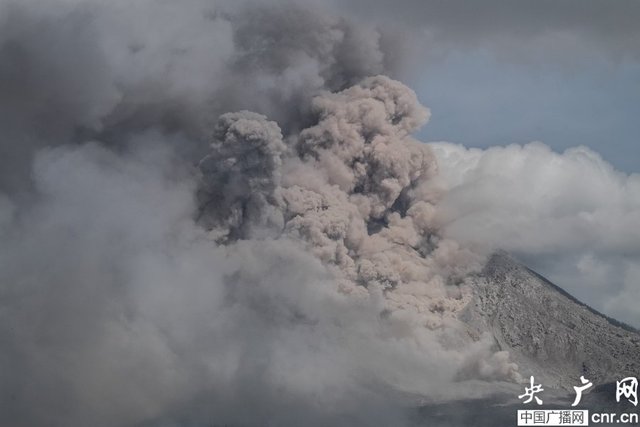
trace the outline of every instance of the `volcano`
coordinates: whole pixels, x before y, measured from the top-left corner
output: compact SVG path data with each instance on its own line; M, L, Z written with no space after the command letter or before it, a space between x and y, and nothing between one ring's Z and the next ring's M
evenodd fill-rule
M474 297L461 316L475 334L490 333L496 350L509 352L511 360L517 363L520 374L525 378L535 376L535 384L543 384L544 409L569 409L575 397L573 386L580 385L579 376L587 377L595 386L582 398L579 409L587 408L592 412L618 413L622 411L635 412L636 408L629 402L615 400L616 380L640 375L640 334L638 330L603 314L581 302L559 287L504 252L492 254L481 273L475 278ZM455 399L424 404L419 410L415 425L470 426L489 426L516 425L517 409L536 409L526 406L517 397L525 388L506 383L503 388L491 395L478 398Z
M498 348L509 351L512 359L519 365L520 373L527 379L531 374L550 387L572 390L580 376L584 376L597 385L640 373L640 335L637 330L602 314L578 300L542 276L518 262L505 253L497 253L491 257L476 282L474 300L463 315L468 323L481 325L480 329L490 331Z

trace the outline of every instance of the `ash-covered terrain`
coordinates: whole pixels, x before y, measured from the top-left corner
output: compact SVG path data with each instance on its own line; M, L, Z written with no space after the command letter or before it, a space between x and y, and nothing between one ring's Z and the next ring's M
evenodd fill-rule
M499 347L508 350L513 360L519 365L521 375L527 378L532 374L549 387L571 389L582 374L596 384L602 384L630 376L636 376L640 371L640 336L636 329L601 314L577 300L557 286L502 252L491 257L483 270L476 290L478 296L465 314L472 325L482 325L480 329L490 330Z
M516 397L523 394L529 376L534 376L536 384L541 384L545 390L539 395L543 402L542 409L570 409L575 397L573 386L581 386L580 377L588 378L593 384L583 396L578 408L601 413L637 412L637 408L625 399L616 402L616 381L640 375L640 335L636 329L603 315L584 304L504 252L499 252L492 255L477 278L473 299L462 314L462 318L479 334L489 333L493 339L497 349L508 351L511 359L518 364L519 372L525 379L518 388L507 385L494 388L494 393L487 396L471 395L465 398L449 400L443 399L427 402L420 408L415 418L416 425L457 426L515 426L517 409L537 409L535 404L525 405ZM466 384L467 389L473 389L477 384Z

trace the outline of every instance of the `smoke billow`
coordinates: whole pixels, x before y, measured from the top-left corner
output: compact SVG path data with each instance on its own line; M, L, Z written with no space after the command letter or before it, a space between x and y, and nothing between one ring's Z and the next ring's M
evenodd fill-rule
M408 425L420 398L438 398L455 381L469 379L518 381L517 366L458 318L472 295L466 277L482 266L483 257L442 234L437 213L443 196L434 153L410 135L430 117L408 87L379 73L391 72L383 45L384 34L310 7L277 4L242 6L195 0L184 2L87 2L2 2L0 40L1 179L0 214L0 421L12 426L57 425Z
M196 158L206 146L194 141L204 141L213 121L223 113L245 109L268 115L288 131L300 128L306 116L310 98L322 89L341 90L367 76L391 71L395 65L386 63L383 47L386 35L366 26L357 26L313 7L274 3L254 4L189 0L185 2L141 1L135 5L119 0L107 3L95 0L44 2L40 0L15 1L3 0L0 4L0 109L2 116L3 137L16 143L2 145L2 190L13 192L24 190L30 180L27 171L34 151L41 147L97 139L112 146L120 145L131 134L153 129L168 133L184 133L193 139L192 146L180 149Z

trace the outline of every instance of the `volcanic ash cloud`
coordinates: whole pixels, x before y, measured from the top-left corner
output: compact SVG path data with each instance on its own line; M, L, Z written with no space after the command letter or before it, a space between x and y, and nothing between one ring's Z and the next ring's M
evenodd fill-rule
M383 33L298 7L231 8L226 14L204 1L176 3L147 1L137 10L122 2L1 3L9 24L0 40L0 73L5 77L0 110L8 113L3 122L0 217L0 424L18 426L211 425L404 425L418 398L440 396L458 379L518 380L517 368L503 352L494 352L492 340L458 319L472 295L467 277L482 266L482 257L445 236L436 221L443 193L433 153L410 135L430 117L409 88L385 76L367 77L390 70ZM87 91L74 90L77 80L87 85ZM38 89L16 93L14 87Z
M427 146L410 135L429 119L429 110L419 104L413 91L400 83L378 75L337 93L325 93L314 98L311 105L312 125L284 139L276 123L261 115L246 111L222 115L212 133L211 151L200 163L199 222L208 229L211 238L224 245L240 240L272 239L292 241L311 253L327 267L341 293L356 299L376 299L385 324L405 338L422 339L427 352L456 350L459 364L472 346L469 328L457 319L472 296L465 278L482 266L483 257L441 236L434 222L440 191L433 177L438 173L435 158ZM516 368L504 355L494 358L488 350L485 356L500 365L468 376L518 380ZM459 369L454 362L448 369Z

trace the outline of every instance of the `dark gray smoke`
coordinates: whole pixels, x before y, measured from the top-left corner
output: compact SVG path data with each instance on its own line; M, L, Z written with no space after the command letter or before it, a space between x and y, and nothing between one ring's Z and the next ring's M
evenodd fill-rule
M530 66L542 63L587 65L596 57L603 56L615 62L640 59L640 29L637 24L640 17L640 4L633 0L610 2L599 0L567 0L560 2L552 0L525 0L514 2L507 0L488 0L481 3L463 0L401 0L393 2L381 0L347 0L339 3L355 17L364 21L376 21L388 27L398 26L404 34L410 34L416 50L420 52L422 61L426 56L459 50L480 49L494 53L501 57L526 62Z
M28 0L23 2L4 0L0 4L0 110L2 114L2 172L2 187L6 192L25 188L25 174L35 149L93 138L116 145L132 133L153 129L174 133L181 132L202 140L216 116L226 112L246 109L269 115L288 131L302 126L310 97L322 89L340 90L367 76L388 71L380 41L383 36L373 28L355 26L340 18L294 4L272 4L226 5L203 0L172 2L144 0L133 7L126 2L116 1L108 4L95 0L73 2Z
M215 4L206 0L124 2L26 0L1 2L0 53L0 191L0 423L13 426L334 425L408 425L420 399L441 397L457 379L518 381L517 367L485 337L477 336L457 318L472 294L464 278L482 265L482 257L441 234L434 219L442 191L434 180L438 168L431 150L410 136L430 117L408 87L380 74L393 72L384 33L305 4Z

